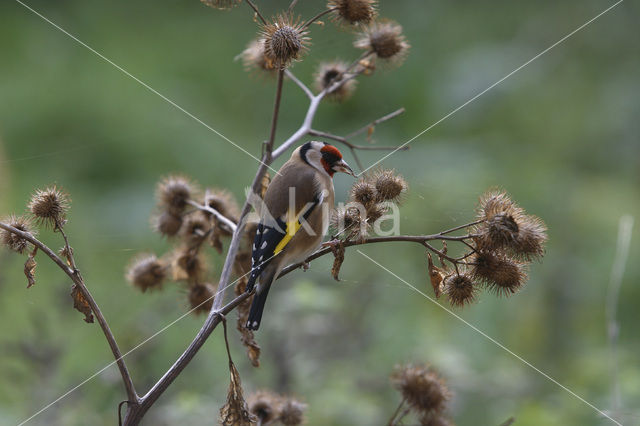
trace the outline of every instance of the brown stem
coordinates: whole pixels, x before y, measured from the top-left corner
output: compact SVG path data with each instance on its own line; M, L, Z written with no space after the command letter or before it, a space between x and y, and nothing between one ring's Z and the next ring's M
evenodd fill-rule
M407 150L411 147L405 146L400 147L396 146L379 146L357 145L352 143L348 141L346 137L343 137L329 133L312 129L308 133L309 135L327 138L341 143L347 146L352 149L361 150L375 151L390 150Z
M351 139L351 138L360 134L366 131L371 127L396 117L400 115L405 112L405 108L400 108L395 111L377 119L344 137L347 139Z
M388 426L394 426L396 423L396 418L400 412L403 406L406 401L406 398L403 398L394 412L390 419L388 423Z
M264 25L267 25L267 21L265 19L259 11L256 5L250 0L246 0L246 2L254 11L256 15L261 20Z
M272 159L271 156L275 139L276 132L279 115L279 111L281 102L284 74L285 70L281 69L278 73L276 92L273 111L272 117L271 128L269 139L266 144L265 161L266 162L270 163Z
M304 29L308 28L311 24L319 19L323 16L336 10L337 10L337 7L332 7L334 8L330 8L326 9L307 21L303 26L302 29Z
M209 314L196 338L191 342L189 346L157 383L150 389L148 393L141 398L139 403L134 405L132 403L128 408L124 423L125 426L138 425L147 411L179 375L190 362L225 315L232 311L245 300L254 293L243 293L232 300L218 311Z
M292 1L289 6L288 9L289 13L291 13L298 2L298 0L292 0Z
M136 392L134 385L114 336L106 320L90 292L86 286L80 273L75 266L70 267L56 254L47 246L27 232L22 231L5 223L0 222L0 228L13 233L30 242L48 256L78 287L87 301L103 332L118 366L127 395L128 400L133 403L138 402L139 398ZM68 247L68 243L65 235L65 242ZM74 260L71 264L75 265Z
M395 242L412 242L424 245L428 241L442 240L457 241L463 241L468 236L446 236L439 232L438 234L414 236L408 235L377 237L368 238L363 240L348 240L340 242L346 247L378 243ZM279 278L299 268L304 264L310 262L331 252L331 247L323 247L312 254L303 262L290 265L284 268L278 277ZM433 247L430 248L435 252L439 254L439 251ZM450 258L453 262L456 259Z
M200 210L211 214L215 216L217 220L223 223L231 232L235 231L236 227L237 227L236 223L229 219L223 215L217 210L209 206L201 204L195 201L191 200L187 200L188 204L193 206Z

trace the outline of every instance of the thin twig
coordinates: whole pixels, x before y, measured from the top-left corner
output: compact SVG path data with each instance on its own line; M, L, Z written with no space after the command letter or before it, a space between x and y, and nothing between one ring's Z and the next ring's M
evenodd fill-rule
M87 301L101 328L116 360L127 394L128 400L133 403L138 402L139 398L136 392L132 379L128 370L114 336L106 320L90 292L84 283L84 281L78 269L69 267L62 259L47 246L29 233L20 230L7 224L0 222L0 228L13 233L28 241L49 257L78 287Z
M309 135L321 137L333 140L341 143L353 149L362 150L373 151L396 150L405 150L409 149L409 146L405 146L398 149L398 146L388 146L366 145L357 145L352 143L348 141L346 137L343 137L329 133L312 129L311 128L308 132Z
M619 373L618 364L618 351L617 346L619 334L619 325L617 321L617 307L620 289L625 270L628 257L631 240L634 221L633 216L625 215L620 218L616 251L610 279L606 305L607 329L611 358L609 363L611 367L612 407L611 412L612 416L618 413L622 406L618 377Z
M291 13L298 2L298 0L292 0L288 8L288 12Z
M256 15L261 20L264 25L267 25L267 21L265 19L259 11L256 5L250 0L246 0L246 2L254 11Z
M202 211L207 212L215 216L217 220L223 223L231 232L235 231L237 227L236 223L229 219L218 211L210 206L204 205L192 200L187 200L188 204L193 206Z
M302 30L308 28L311 24L319 19L323 16L336 10L337 10L337 7L332 7L334 8L330 8L326 9L310 19L302 26Z
M270 132L269 139L266 144L265 160L270 163L272 159L271 157L273 149L273 145L275 141L275 137L279 115L279 111L281 102L284 75L284 71L282 68L278 73L275 98Z
M395 421L396 418L400 412L403 406L406 401L406 398L403 398L397 407L390 419L388 423L388 426L393 426L396 424Z
M312 91L300 80L288 69L286 69L285 72L286 76L290 79L302 89L309 99L313 99L314 95Z
M385 121L389 120L398 116L405 112L405 108L400 108L395 111L377 119L357 130L345 136L346 139L350 139L366 131L370 128Z

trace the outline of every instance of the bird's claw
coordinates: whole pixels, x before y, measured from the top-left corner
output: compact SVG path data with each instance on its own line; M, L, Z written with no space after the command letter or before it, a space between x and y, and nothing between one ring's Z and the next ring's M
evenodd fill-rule
M308 270L310 266L309 262L306 261L302 263L301 267L303 271L307 271Z

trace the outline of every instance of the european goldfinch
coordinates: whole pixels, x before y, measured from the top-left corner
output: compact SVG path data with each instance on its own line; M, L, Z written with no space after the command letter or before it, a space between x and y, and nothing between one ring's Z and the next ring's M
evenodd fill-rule
M255 330L259 328L268 292L272 284L286 265L303 261L320 245L329 225L329 216L334 206L333 174L337 172L342 172L355 176L337 148L324 142L310 141L299 147L293 152L291 157L280 169L268 187L264 197L264 203L260 209L260 220L257 229L252 250L252 269L247 285L246 292L252 291L257 282L257 287L245 328Z

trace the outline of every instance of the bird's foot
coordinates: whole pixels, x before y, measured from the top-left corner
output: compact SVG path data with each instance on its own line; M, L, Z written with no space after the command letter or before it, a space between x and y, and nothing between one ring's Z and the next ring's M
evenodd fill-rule
M309 269L310 265L308 261L304 261L301 266L302 270L306 272Z

